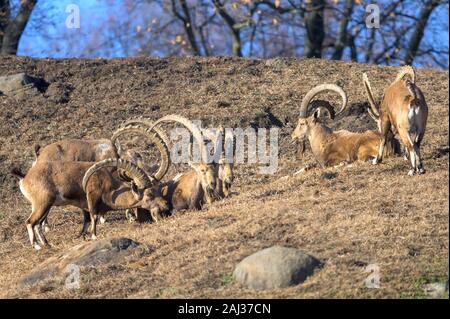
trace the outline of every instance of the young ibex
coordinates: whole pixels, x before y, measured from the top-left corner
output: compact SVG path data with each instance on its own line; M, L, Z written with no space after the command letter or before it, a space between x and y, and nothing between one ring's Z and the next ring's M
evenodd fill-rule
M205 202L210 203L214 200L217 181L217 170L214 163L208 163L208 156L200 129L189 120L183 117L176 115L168 115L154 122L149 128L151 130L160 123L167 122L174 122L179 123L186 127L191 133L198 144L201 155L201 161L198 163L190 163L191 170L178 176L165 184L163 192L167 195L165 197L171 205L171 209L175 211L186 209L201 209Z
M398 133L400 139L406 150L411 163L412 169L408 171L408 175L421 174L425 172L421 158L420 152L420 148L425 132L428 114L428 107L422 92L415 84L415 74L414 69L410 66L406 66L401 68L394 81L386 88L378 110L367 75L363 73L363 80L371 108L374 117L379 119L379 126L381 134L381 142L376 156L372 163L376 164L381 163L389 134ZM403 79L408 75L410 79Z
M342 113L347 108L347 95L341 87L333 84L323 84L315 87L306 94L301 104L300 111L300 117L297 125L292 134L292 139L297 140L308 139L314 156L322 167L354 162L355 161L366 161L376 156L380 142L380 134L375 131L367 131L363 133L355 133L344 130L334 131L319 121L319 109L325 112L331 120L337 115ZM323 100L311 101L317 94L329 90L338 93L342 99L342 107L336 114L329 102ZM390 141L390 152L395 154L395 141ZM313 108L315 110L312 115L307 116Z
M214 128L202 129L202 133L210 143L213 143L215 152L214 157L214 165L217 172L217 180L214 199L221 200L231 195L231 186L234 180L234 169L233 158L227 158L225 152L225 147L234 147L233 137L225 136L225 128L222 125L218 128ZM221 155L218 161L216 155Z
M31 244L36 249L42 249L36 241L36 237L42 245L49 246L48 242L42 231L42 223L46 218L52 206L62 206L71 205L82 209L85 213L89 212L91 224L90 231L92 238L96 240L96 233L97 217L109 211L140 207L144 208L158 215L168 210L167 202L158 194L156 181L133 163L120 159L107 159L96 163L92 162L65 162L61 161L37 162L25 175L17 169L13 169L12 173L20 178L20 189L25 197L32 205L32 212L26 222L26 226ZM123 181L116 177L115 170L122 170L131 181ZM81 235L87 234L87 220L85 219Z

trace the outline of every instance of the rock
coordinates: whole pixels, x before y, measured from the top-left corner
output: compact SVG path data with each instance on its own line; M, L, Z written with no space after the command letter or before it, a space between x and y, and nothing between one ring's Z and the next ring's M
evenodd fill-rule
M448 283L436 282L434 283L430 283L423 286L423 289L427 295L431 298L436 299L448 298Z
M282 288L301 283L309 276L313 273L314 269L321 266L321 262L314 257L294 248L287 248L279 246L272 246L272 247L264 249L245 258L237 265L233 273L236 280L245 287L260 290L278 288Z
M73 265L80 267L109 265L122 263L134 259L151 252L151 250L148 246L140 244L130 239L121 237L119 238L112 238L89 242L78 245L71 248L65 252L49 258L32 270L31 272L19 279L18 284L20 286L33 285L47 279L54 279L67 276L67 267L73 267Z
M44 80L34 77L28 75L24 73L17 74L5 76L0 76L0 93L7 95L14 95L22 92L28 90L35 88L40 91L44 90L46 87L46 83Z

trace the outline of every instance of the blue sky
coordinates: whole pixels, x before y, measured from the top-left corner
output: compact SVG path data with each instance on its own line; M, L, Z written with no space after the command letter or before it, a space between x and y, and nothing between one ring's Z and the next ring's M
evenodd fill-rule
M117 32L116 26L121 24L129 18L126 7L133 5L133 0L39 0L20 42L18 54L36 57L51 57L55 58L74 57L120 57L137 54L140 43L132 43L128 45L114 40L113 32ZM434 44L437 49L443 48L448 51L448 6L441 6L439 10L435 10L431 19L432 23L428 27L423 41ZM80 9L80 29L70 29L66 27L65 22L69 14L65 8L70 4L77 4ZM134 27L140 24L143 14L131 18L130 29L122 29L118 38L125 39L127 32L135 32ZM156 16L160 15L155 6L145 5L139 10L149 16ZM444 21L446 28L441 25ZM21 0L12 0L16 3ZM159 55L156 50L154 54Z

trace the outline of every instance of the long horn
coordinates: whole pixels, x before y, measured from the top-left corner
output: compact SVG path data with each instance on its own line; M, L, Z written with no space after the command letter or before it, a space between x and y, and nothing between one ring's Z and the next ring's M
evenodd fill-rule
M363 80L364 88L366 91L367 97L369 101L370 111L369 109L369 114L370 116L374 115L376 117L376 121L380 116L380 112L378 112L378 108L374 98L373 95L372 87L370 83L369 79L366 73L363 73Z
M404 76L409 75L413 84L415 84L415 71L413 67L409 65L404 65L406 66L402 66L398 72L396 77L394 81L397 81L403 79Z
M164 177L168 170L170 165L170 156L168 146L157 132L152 132L150 128L146 127L129 125L130 126L125 126L118 129L114 132L111 138L113 145L116 145L117 139L121 136L125 134L132 133L136 133L145 136L151 143L155 144L160 154L161 158L161 162L159 165L158 171L153 176L156 180L160 180Z
M373 93L370 82L366 73L363 73L363 84L365 88L366 92L369 102L370 109L369 110L369 115L372 116L372 115L375 116L376 120L379 118L379 113L377 105L374 98Z
M168 115L161 118L154 122L150 128L152 131L154 127L163 122L176 122L181 124L187 128L192 134L195 140L197 140L201 154L201 159L203 163L207 163L208 159L208 155L203 141L203 137L201 132L199 128L187 118L177 115Z
M132 118L126 121L121 124L121 127L125 126L134 125L144 126L149 128L153 125L153 121L151 119L140 116L142 117ZM155 131L158 135L169 148L170 142L170 140L166 133L162 130L156 127L153 127L153 131Z
M338 93L342 98L342 108L334 115L339 115L346 109L347 105L347 96L344 90L340 87L334 84L321 84L311 89L305 96L301 104L300 109L300 117L306 118L308 116L309 106L312 99L318 94L324 91L328 91L329 90Z
M125 171L127 175L134 181L139 188L150 188L153 184L151 180L144 171L134 164L130 162L126 161L122 159L109 158L96 163L91 166L86 172L83 178L82 185L84 190L86 191L86 187L88 182L94 173L101 169L105 167L113 167Z

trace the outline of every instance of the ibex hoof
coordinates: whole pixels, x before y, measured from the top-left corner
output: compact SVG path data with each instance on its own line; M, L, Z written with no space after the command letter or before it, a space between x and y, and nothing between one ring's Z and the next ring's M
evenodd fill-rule
M106 218L102 216L101 216L99 220L101 224L104 224L106 222Z
M91 239L95 241L96 239L97 241L97 236L93 234L91 237Z
M408 171L408 176L413 176L415 172L412 168L411 170Z
M39 251L40 250L42 249L40 245L36 243L35 245L34 243L34 249Z
M50 227L46 226L44 228L44 232L46 233L50 232Z
M381 161L377 158L379 157L375 157L374 159L373 157L372 164L375 165L376 165L380 163Z

